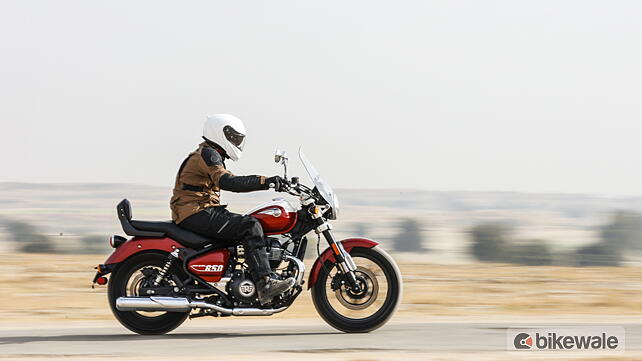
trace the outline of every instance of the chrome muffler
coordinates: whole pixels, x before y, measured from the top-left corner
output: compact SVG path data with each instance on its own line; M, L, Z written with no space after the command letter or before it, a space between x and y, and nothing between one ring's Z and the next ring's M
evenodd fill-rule
M155 311L178 312L187 312L193 309L199 308L204 309L209 309L225 315L244 316L267 316L284 311L287 307L275 309L243 308L234 308L232 309L219 306L202 301L191 301L186 298L180 297L169 297L153 296L151 297L119 297L116 301L116 309L120 311Z
M191 310L190 303L187 298L161 297L119 297L116 301L116 308L120 311L157 311L180 312L185 312Z

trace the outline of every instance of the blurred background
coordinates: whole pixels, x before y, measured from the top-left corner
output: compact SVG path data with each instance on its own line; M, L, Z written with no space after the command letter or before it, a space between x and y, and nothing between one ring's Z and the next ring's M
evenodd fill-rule
M295 156L299 145L338 193L343 207L335 228L338 237L363 236L380 241L400 263L407 289L399 317L519 315L604 315L608 321L627 315L642 315L640 276L642 268L642 153L639 140L642 129L642 72L641 21L642 3L634 1L376 1L325 2L97 1L0 1L0 247L0 292L29 298L19 305L0 298L0 322L75 320L111 320L103 289L89 289L93 269L110 251L107 241L110 234L122 234L114 208L123 197L132 200L135 219L169 220L169 199L178 165L200 143L201 127L207 113L232 113L244 120L249 132L243 160L227 166L236 174L281 174L282 169L271 161L277 146L291 153L291 173L310 183ZM270 191L246 195L223 194L222 201L241 214L275 195ZM308 299L290 315L314 315ZM317 253L313 246L305 262L312 262Z
M339 220L334 222L338 238L362 236L380 241L387 249L414 260L450 264L489 262L531 266L639 266L642 259L642 197L605 197L577 194L557 194L506 192L439 191L392 189L378 190L338 189L342 206ZM130 198L134 207L134 219L169 220L168 199L171 193L171 187L103 183L51 184L6 182L0 184L1 222L0 244L3 252L75 254L108 254L111 250L107 241L111 234L123 234L115 210L115 204L123 198ZM223 200L233 212L242 213L278 195L271 191L249 194L224 193ZM298 204L297 198L285 195L294 204Z

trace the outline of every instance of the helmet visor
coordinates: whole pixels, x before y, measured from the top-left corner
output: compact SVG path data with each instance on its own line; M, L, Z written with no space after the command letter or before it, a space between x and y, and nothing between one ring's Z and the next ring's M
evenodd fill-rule
M245 135L236 131L236 130L232 127L228 125L223 128L223 132L227 140L233 145L237 148L242 151L244 147L245 141Z

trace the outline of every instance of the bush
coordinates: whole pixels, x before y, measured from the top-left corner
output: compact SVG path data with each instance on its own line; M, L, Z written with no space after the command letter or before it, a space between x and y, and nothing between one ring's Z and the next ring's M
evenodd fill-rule
M549 265L553 263L553 256L548 245L545 241L538 240L534 240L523 243L514 244L509 240L508 236L510 232L506 226L500 224L490 223L478 225L472 228L470 232L472 238L472 242L471 252L476 259L485 262L493 262L510 263L535 266L544 265Z
M522 264L522 265L537 266L552 265L553 256L549 246L545 241L539 240L532 240L527 243L512 245L507 248L506 256L509 263Z
M621 264L622 258L618 250L604 242L598 242L579 249L576 253L577 265L580 266L620 266Z
M613 248L631 250L642 250L642 215L638 213L630 211L616 211L611 217L611 222L603 227L601 234L602 240Z
M642 250L642 215L632 211L626 211L623 210L612 213L610 222L601 228L601 241L586 246L579 249L575 252L576 265L581 266L620 266L622 262L622 257L621 255L623 251L638 251Z
M419 222L413 219L404 219L400 226L400 233L393 238L393 248L399 252L425 252L426 250L423 246L423 241Z
M13 241L17 243L20 251L28 253L50 253L54 251L53 245L50 239L46 236L37 232L36 227L26 222L16 221L8 221L6 224L9 232Z
M486 223L488 224L481 224L473 227L470 232L472 239L472 243L471 252L476 259L485 262L506 262L505 253L508 243L506 239L509 230L504 226L500 224Z
M100 235L84 235L80 240L80 244L72 250L72 253L79 254L104 254L108 253L111 248L108 241L110 236Z

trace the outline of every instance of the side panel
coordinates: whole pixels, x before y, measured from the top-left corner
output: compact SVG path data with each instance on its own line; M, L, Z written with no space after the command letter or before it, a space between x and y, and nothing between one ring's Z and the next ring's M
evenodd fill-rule
M228 249L220 249L207 253L192 260L188 264L189 270L203 279L208 282L219 282L227 269L230 253Z
M145 251L156 250L164 251L170 253L179 248L185 248L184 246L172 239L167 237L163 238L134 237L124 243L113 252L104 263L106 265L118 263L122 262L134 254Z
M308 283L308 288L311 288L316 282L323 263L327 261L336 262L332 250L328 247L316 260L312 267L309 278ZM349 253L353 248L357 247L368 248L372 248L378 245L378 243L374 241L368 239L362 238L351 238L340 241L345 251Z

